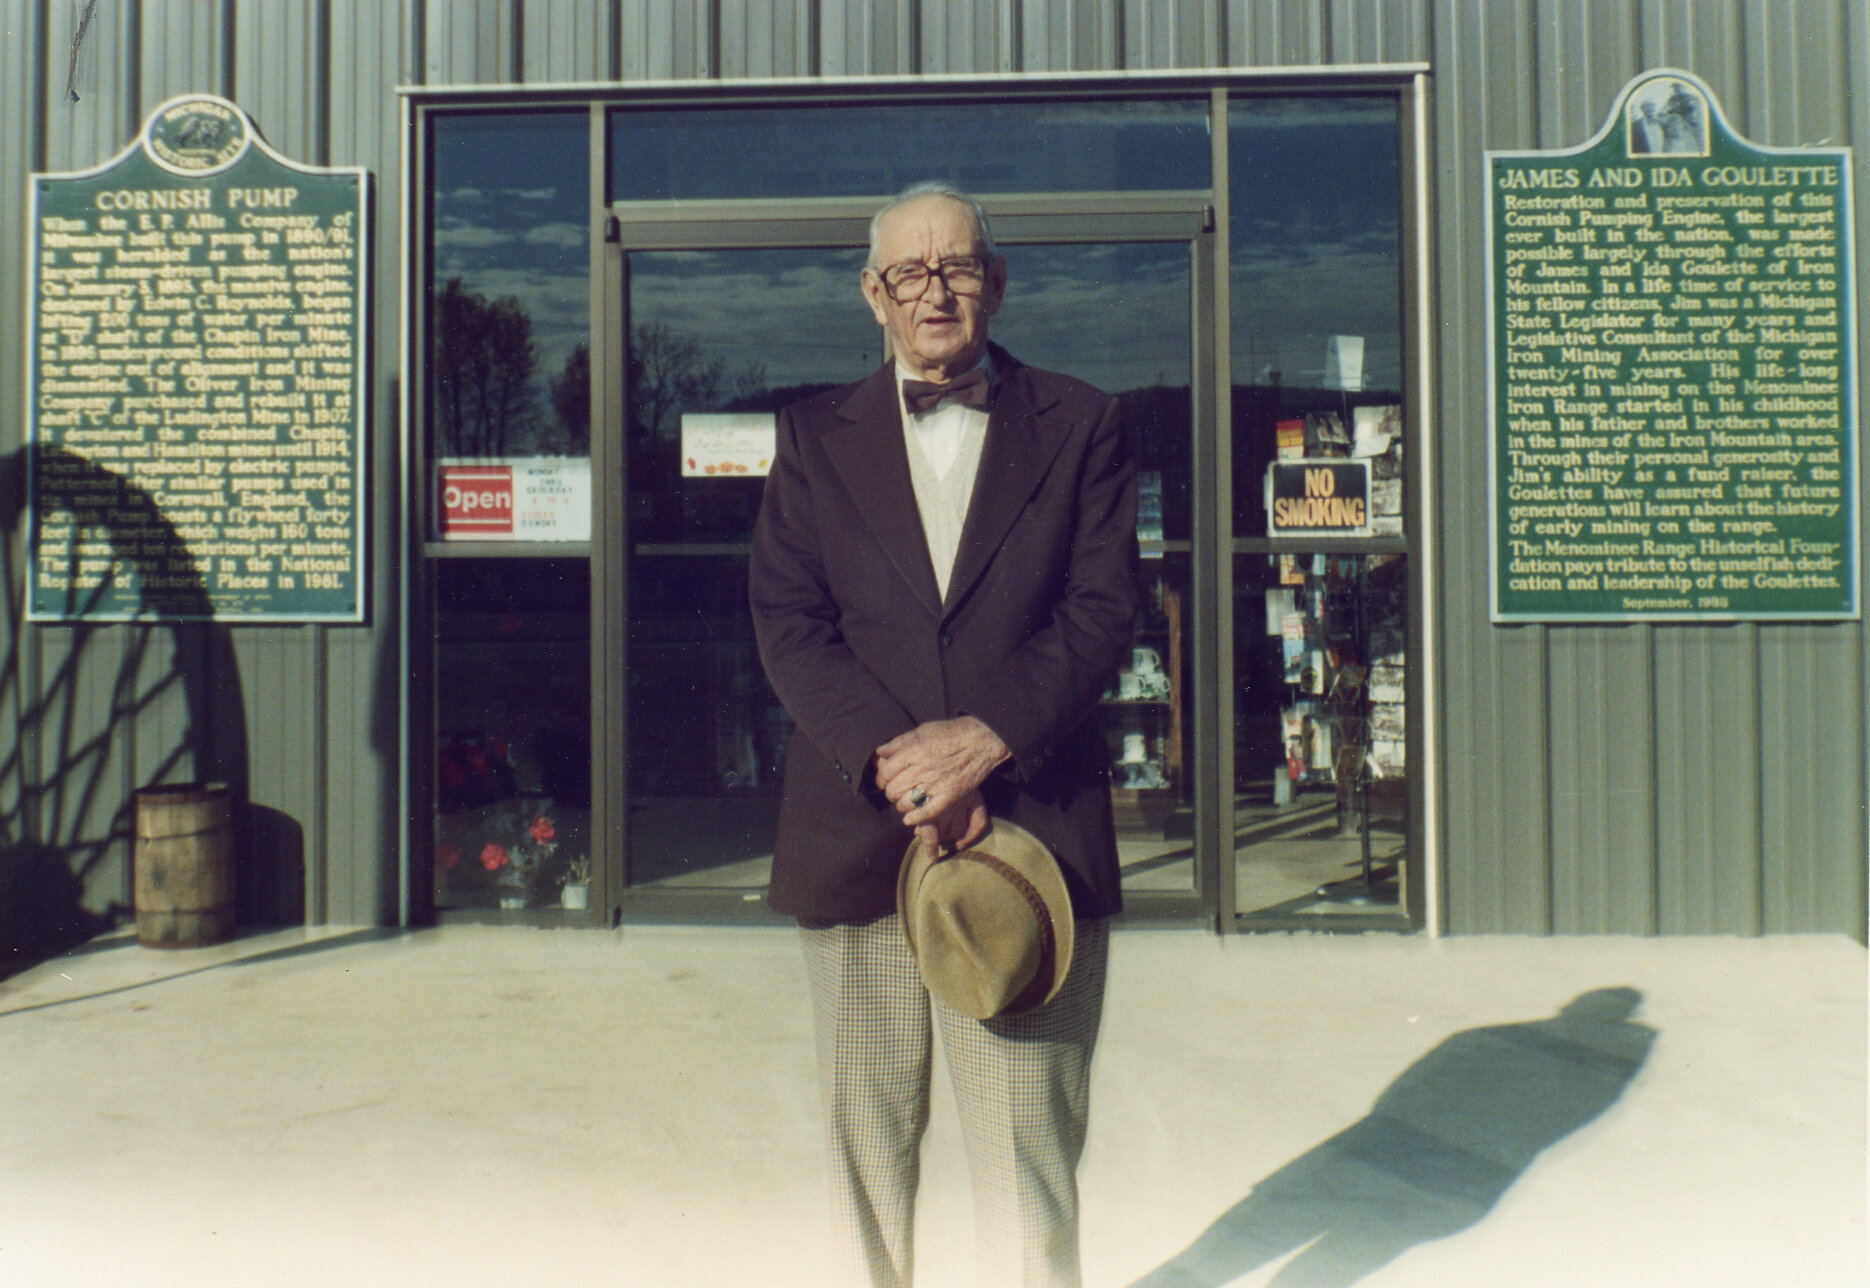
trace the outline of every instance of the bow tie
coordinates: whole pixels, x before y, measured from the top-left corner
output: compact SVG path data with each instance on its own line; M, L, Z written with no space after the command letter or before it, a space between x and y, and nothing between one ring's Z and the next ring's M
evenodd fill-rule
M963 405L984 410L989 404L990 380L986 369L978 367L945 384L909 379L902 380L902 390L906 405L913 414L933 410L943 399L951 399Z

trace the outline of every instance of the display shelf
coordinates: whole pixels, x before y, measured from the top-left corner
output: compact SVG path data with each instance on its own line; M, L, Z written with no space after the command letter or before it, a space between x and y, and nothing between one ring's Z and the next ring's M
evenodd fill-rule
M1113 765L1112 804L1120 827L1131 829L1157 827L1181 802L1185 793L1183 733L1183 638L1182 593L1158 573L1145 611L1133 638L1132 665L1120 672L1114 687L1100 702L1103 724L1111 746Z

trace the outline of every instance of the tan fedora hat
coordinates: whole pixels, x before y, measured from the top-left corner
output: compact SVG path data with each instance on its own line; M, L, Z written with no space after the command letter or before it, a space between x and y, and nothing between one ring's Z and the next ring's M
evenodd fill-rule
M987 834L971 848L937 860L919 841L912 842L900 870L897 905L904 931L929 992L948 1006L979 1020L1014 1015L1036 1008L1055 996L1067 977L1073 951L1075 926L1066 884L1053 854L1028 831L1004 820L994 819Z

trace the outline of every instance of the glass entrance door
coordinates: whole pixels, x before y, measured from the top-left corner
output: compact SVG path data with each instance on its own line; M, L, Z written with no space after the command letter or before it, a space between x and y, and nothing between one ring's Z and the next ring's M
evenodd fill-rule
M1398 107L1393 99L1329 102L1238 101L1230 105L1231 451L1232 513L1221 518L1232 559L1231 667L1233 911L1244 925L1272 928L1405 928L1410 858L1408 728L1411 544L1407 515L1411 397L1405 379Z
M629 899L725 903L761 901L769 874L784 753L793 726L767 684L754 649L745 576L776 410L795 399L866 376L886 357L885 341L859 294L867 216L810 221L793 243L770 217L715 245L695 245L693 230L626 223L620 240L625 433L624 640L617 652L627 679L621 870ZM1030 214L995 222L1011 283L993 338L1022 361L1084 378L1118 395L1139 473L1145 606L1128 664L1099 705L1110 746L1126 891L1193 899L1196 886L1196 667L1201 650L1194 627L1194 465L1203 404L1197 298L1203 281L1198 209L1161 218L1158 234L1103 240L1095 216Z
M1147 892L1193 893L1195 886L1196 689L1192 559L1196 367L1192 259L1187 242L1022 244L1007 247L1009 300L995 323L996 339L1023 361L1084 379L1118 396L1138 477L1142 605L1129 664L1117 675L1098 710L1113 760L1113 802L1126 895Z
M628 872L631 886L762 892L770 866L785 749L793 726L766 680L756 654L747 603L747 566L776 410L803 396L861 378L877 366L882 353L877 329L855 294L865 252L854 248L788 247L630 252L627 257L628 699Z

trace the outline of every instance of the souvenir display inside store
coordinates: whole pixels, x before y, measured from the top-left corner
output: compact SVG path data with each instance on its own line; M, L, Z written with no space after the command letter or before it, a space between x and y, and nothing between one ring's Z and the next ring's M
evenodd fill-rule
M1395 876L1406 830L1405 688L1407 635L1407 557L1393 548L1403 529L1403 430L1400 406L1392 402L1353 403L1350 395L1321 390L1263 390L1247 438L1258 446L1258 470L1267 471L1269 462L1368 462L1367 494L1342 513L1361 521L1355 531L1317 531L1328 551L1239 554L1235 557L1236 811L1242 912L1303 913L1339 905L1394 904ZM1267 534L1268 509L1243 517Z

